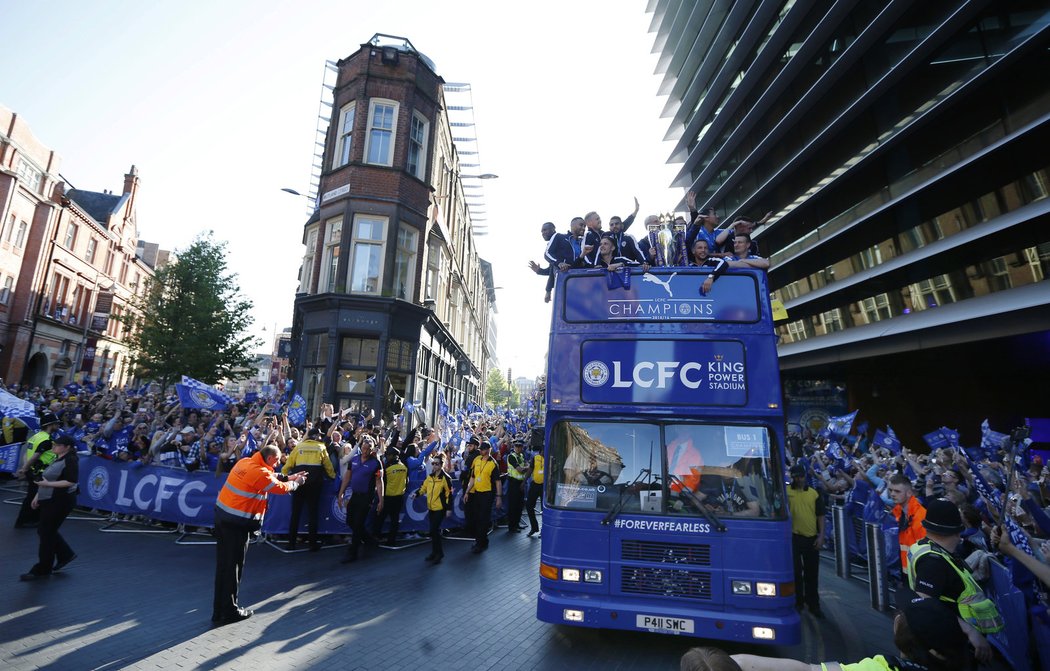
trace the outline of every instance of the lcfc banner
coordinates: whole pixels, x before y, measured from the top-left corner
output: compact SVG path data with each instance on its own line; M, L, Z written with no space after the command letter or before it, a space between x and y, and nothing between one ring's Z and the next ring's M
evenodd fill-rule
M569 278L566 283L565 320L570 323L589 322L690 322L701 321L743 323L753 323L759 320L758 296L756 280L751 275L725 275L716 280L708 294L701 293L701 288L707 277L706 273L682 270L670 273L663 271L632 275L630 289L609 289L605 273L583 275Z
M581 353L581 399L587 403L628 405L633 404L739 406L747 404L747 379L744 349L741 343L734 341L601 340L583 342Z
M141 515L151 519L207 527L214 526L213 507L219 491L226 479L209 472L189 472L164 467L146 466L135 468L121 462L110 461L97 457L81 457L79 469L80 477L77 505L114 512Z

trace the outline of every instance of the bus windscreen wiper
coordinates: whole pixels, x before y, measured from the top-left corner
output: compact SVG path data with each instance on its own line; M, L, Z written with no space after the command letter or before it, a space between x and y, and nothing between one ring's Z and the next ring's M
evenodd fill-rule
M624 494L635 487L641 480L644 475L651 475L650 469L645 468L640 470L635 479L621 490L619 498L617 502L602 521L602 525L607 525L614 520L621 510L625 502Z
M715 529L720 532L724 532L728 529L720 520L696 495L679 477L672 473L668 473L668 479L671 484L678 484L681 489L681 493L686 493L700 512Z

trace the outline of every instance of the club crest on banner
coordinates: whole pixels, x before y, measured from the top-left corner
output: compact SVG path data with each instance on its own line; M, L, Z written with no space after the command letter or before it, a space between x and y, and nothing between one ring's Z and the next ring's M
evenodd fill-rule
M87 492L90 498L95 501L102 500L108 492L109 484L109 473L105 467L100 466L95 468L90 472L87 483Z
M332 516L341 523L346 524L346 515L345 510L338 505L339 497L333 497L331 501L331 505L330 507Z
M191 389L190 395L194 401L200 408L205 409L211 408L217 406L218 404L211 394L201 389Z

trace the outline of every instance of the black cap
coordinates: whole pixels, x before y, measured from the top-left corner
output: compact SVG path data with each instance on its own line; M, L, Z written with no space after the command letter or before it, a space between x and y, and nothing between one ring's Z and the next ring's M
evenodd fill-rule
M395 459L400 458L400 450L397 448L392 446L385 449L386 455Z
M41 427L47 426L53 424L59 424L60 422L59 418L55 414L51 413L46 413L41 416L40 422Z
M472 435L467 441L467 445L480 445L481 443L480 439L475 435Z
M945 535L951 535L960 533L965 529L958 507L949 500L941 498L929 501L926 507L926 516L922 523L927 530L934 533Z
M807 474L804 466L797 464L790 467L789 473L792 478L797 477L803 477Z
M70 436L66 435L62 435L53 439L52 442L56 444L60 444L70 446L76 446L76 441Z
M322 434L321 433L320 428L314 427L308 430L307 434L307 438L310 439L318 437Z

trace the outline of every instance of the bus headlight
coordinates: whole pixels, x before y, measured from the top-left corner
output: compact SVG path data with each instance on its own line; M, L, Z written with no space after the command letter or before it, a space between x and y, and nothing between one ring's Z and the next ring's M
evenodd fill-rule
M758 582L756 585L756 592L758 596L773 597L777 596L777 589L775 583L765 582Z
M753 627L752 632L753 638L761 640L775 640L775 633L772 628L764 627Z
M602 572L599 570L584 570L584 581L590 583L602 583Z
M747 581L733 580L731 584L733 595L750 595L752 592L751 582Z
M582 610L566 609L563 612L563 619L567 621L574 622L582 622L584 619L584 615Z
M563 581L580 582L580 570L573 568L563 568L561 572L561 577Z

